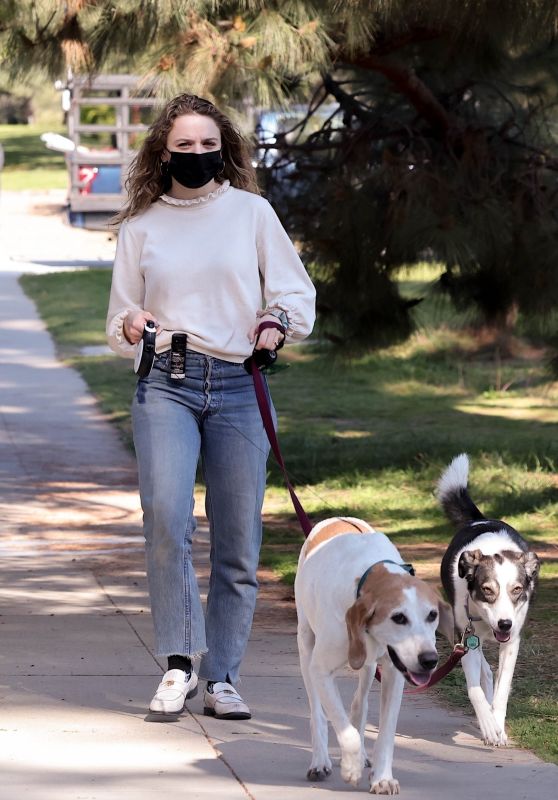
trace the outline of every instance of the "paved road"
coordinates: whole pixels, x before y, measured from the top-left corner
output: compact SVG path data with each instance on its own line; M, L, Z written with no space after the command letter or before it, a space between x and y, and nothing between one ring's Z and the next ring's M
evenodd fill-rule
M336 766L329 782L312 786L304 777L309 761L308 709L297 662L294 611L278 587L264 587L243 672L242 691L254 710L252 721L222 722L203 717L201 695L189 702L188 711L173 723L156 724L146 721L146 706L163 667L154 656L143 564L141 525L134 461L94 405L81 378L57 360L52 341L16 281L19 272L110 260L113 244L102 234L68 230L52 212L60 195L43 198L2 195L0 209L0 230L5 234L0 261L0 552L2 559L0 689L0 800L149 800L166 796L213 800L345 798L367 790L365 780L359 790L343 784ZM468 800L472 796L486 796L494 800L530 800L555 796L558 768L517 749L498 750L483 747L470 718L436 705L430 697L405 698L398 728L394 769L406 800ZM208 533L202 524L195 554L204 593L207 583ZM373 688L367 739L372 750L376 729L378 692ZM341 678L343 695L349 698L353 680ZM31 204L41 213L28 213Z

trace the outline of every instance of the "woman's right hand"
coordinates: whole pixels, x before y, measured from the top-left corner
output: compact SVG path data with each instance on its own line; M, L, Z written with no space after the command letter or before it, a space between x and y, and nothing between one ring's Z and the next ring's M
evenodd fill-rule
M157 334L160 332L161 328L153 315L149 311L142 310L137 312L130 312L125 318L123 322L123 332L126 339L132 344L137 344L142 338L146 321L152 320L157 327Z

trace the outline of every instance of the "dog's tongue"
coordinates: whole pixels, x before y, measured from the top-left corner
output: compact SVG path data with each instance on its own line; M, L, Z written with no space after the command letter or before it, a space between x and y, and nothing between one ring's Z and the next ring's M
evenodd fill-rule
M510 637L510 633L508 632L494 631L494 635L498 642L503 643L509 641Z
M432 673L415 673L410 671L407 673L409 677L413 683L417 686L424 686L428 683Z

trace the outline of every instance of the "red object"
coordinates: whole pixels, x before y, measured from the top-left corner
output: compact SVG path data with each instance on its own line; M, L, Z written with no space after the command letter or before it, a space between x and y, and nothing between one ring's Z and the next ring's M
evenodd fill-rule
M265 321L260 323L258 329L258 334L260 334L263 330L273 328L278 330L283 334L283 338L280 342L276 348L276 350L280 349L284 345L285 329L281 323L273 321Z
M78 177L79 181L82 185L80 189L80 194L85 195L90 194L92 190L92 185L98 174L98 167L90 166L80 166L78 173Z

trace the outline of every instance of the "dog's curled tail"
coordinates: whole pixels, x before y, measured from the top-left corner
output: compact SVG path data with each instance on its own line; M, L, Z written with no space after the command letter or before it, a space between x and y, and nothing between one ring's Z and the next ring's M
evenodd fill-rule
M467 490L469 467L469 460L467 454L463 453L453 459L442 475L437 486L436 495L447 517L457 526L461 526L469 522L486 519L482 513L473 502Z

